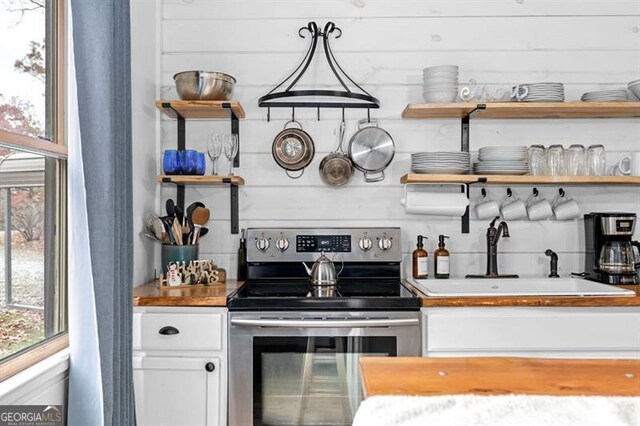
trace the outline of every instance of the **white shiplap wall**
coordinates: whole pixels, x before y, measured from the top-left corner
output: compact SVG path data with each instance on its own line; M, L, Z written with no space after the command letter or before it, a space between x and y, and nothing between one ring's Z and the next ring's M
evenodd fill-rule
M247 118L241 122L241 166L238 172L248 183L240 189L240 224L242 228L264 226L402 226L405 258L411 254L417 233L429 235L428 251L433 251L437 234L449 234L453 275L484 272L484 234L488 221L472 221L469 235L460 234L460 220L406 215L398 202L403 191L398 178L408 171L411 151L459 149L460 123L455 120L412 121L399 119L405 104L421 101L421 69L429 65L459 64L461 81L475 80L493 87L519 82L564 81L568 99L577 99L586 90L625 86L628 81L640 78L640 3L636 1L553 1L525 0L461 1L389 1L357 0L266 1L164 0L158 23L160 93L165 98L176 98L171 78L175 72L191 69L219 70L237 76L236 97L247 110ZM297 111L297 116L316 142L317 156L301 180L289 180L271 158L271 142L289 116L289 111L272 111L272 122L266 123L266 111L257 107L257 99L292 71L304 54L307 42L297 37L297 29L311 20L335 22L343 31L343 37L332 44L337 58L345 70L383 103L381 109L372 113L396 140L396 156L383 183L365 184L360 173L348 188L337 190L323 186L316 169L323 156L335 148L339 111L323 111L321 122L314 121L315 111ZM631 150L640 150L640 120L472 120L471 149L487 145L605 143L612 161ZM547 274L548 262L543 253L549 247L559 253L561 274L582 270L583 222L543 222L510 222L511 238L500 242L500 271L533 275ZM211 257L235 275L238 237L229 233L229 189L200 187L187 190L187 203L199 199L212 209L211 233L202 240L201 257ZM640 196L636 188L567 188L585 212L599 210L640 211ZM187 123L187 145L204 151L207 133L229 131L228 122L204 121ZM159 138L162 150L175 146L176 121L161 119ZM302 85L330 86L325 69L314 70ZM348 111L347 138L353 133L362 112ZM161 188L161 200L176 196L169 186ZM490 187L489 192L500 199L505 188ZM514 188L516 194L526 197L531 187ZM545 196L552 197L557 188L540 188Z

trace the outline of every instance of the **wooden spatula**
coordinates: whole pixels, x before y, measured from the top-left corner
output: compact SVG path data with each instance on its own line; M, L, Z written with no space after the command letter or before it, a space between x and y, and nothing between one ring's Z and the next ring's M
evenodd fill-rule
M172 227L172 231L177 245L183 245L182 231L182 227L177 217L173 217Z
M193 234L192 240L191 244L198 244L199 241L200 231L203 225L204 225L209 221L210 217L210 210L202 207L198 207L193 210L192 216L192 220L195 228Z

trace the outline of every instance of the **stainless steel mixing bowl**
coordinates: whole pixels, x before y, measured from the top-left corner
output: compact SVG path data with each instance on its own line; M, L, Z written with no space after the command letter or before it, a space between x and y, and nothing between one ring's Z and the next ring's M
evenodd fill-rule
M235 78L227 74L218 72L198 71L186 71L174 74L174 79L178 94L182 100L229 100L233 91L236 82Z

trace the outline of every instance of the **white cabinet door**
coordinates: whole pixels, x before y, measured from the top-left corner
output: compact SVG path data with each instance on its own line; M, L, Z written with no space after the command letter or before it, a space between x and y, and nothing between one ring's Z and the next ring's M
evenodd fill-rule
M217 426L221 424L220 402L221 398L220 358L203 358L134 356L133 362L134 376L134 388L136 401L137 421L139 426Z
M472 307L466 308L423 308L423 355L430 356L533 356L547 357L640 358L640 309L622 307L573 308L528 307Z

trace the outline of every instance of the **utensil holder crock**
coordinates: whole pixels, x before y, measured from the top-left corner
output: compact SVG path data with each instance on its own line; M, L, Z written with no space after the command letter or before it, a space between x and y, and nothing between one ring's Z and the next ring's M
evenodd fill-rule
M161 251L161 258L163 274L166 275L167 273L169 263L174 262L189 262L198 259L198 245L173 245L163 244Z

